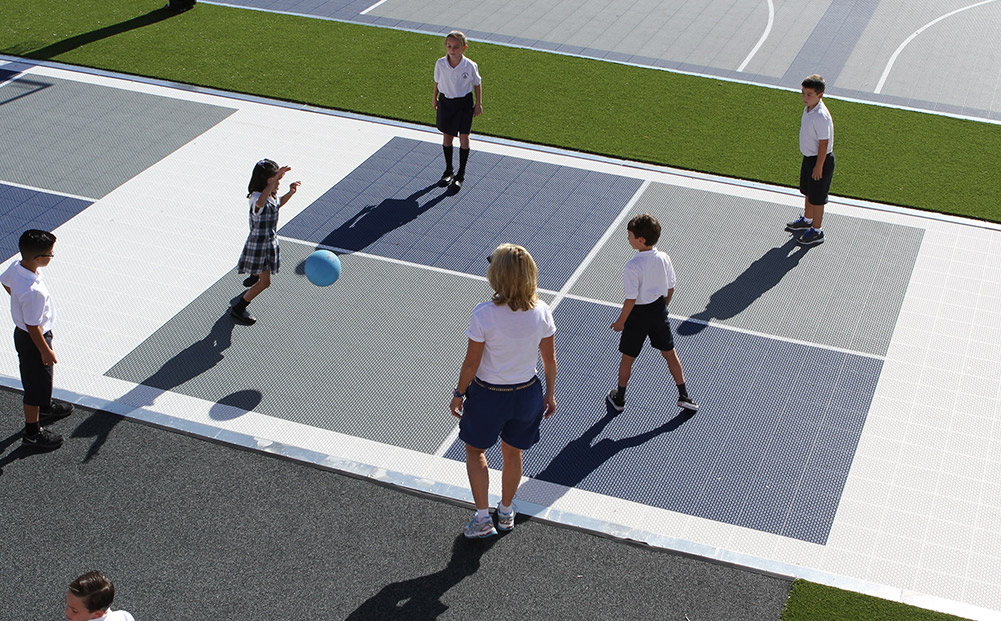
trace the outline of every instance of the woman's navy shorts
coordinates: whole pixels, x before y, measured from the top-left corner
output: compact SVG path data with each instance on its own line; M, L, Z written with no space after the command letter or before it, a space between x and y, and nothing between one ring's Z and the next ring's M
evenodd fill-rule
M541 383L537 377L525 384L515 385L498 385L485 383L477 378L469 385L461 419L459 437L462 441L478 449L487 449L494 445L499 437L510 446L523 450L531 448L540 438L539 428L544 417L545 404Z
M470 133L473 117L474 101L472 91L465 96L451 99L439 93L436 121L436 126L438 130L445 134L453 136Z
M805 156L802 161L800 179L800 191L812 205L825 205L828 201L828 196L835 167L834 153L828 153L825 159L822 172L822 178L818 180L812 179L812 173L817 161L817 156Z

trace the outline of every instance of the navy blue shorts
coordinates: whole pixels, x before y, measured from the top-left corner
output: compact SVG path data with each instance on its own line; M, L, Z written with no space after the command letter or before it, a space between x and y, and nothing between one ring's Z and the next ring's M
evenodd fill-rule
M487 449L494 445L499 437L513 447L523 450L531 448L540 438L539 428L544 417L545 404L541 383L536 376L529 383L517 385L498 385L485 383L477 378L469 385L461 419L459 437L462 441L478 449Z
M24 392L23 403L29 406L49 407L53 388L53 365L44 365L40 352L27 331L14 327L14 341L19 360L19 368ZM52 332L45 332L44 337L51 349L52 337Z
M668 313L665 299L662 295L658 300L648 304L640 305L635 305L627 318L620 338L619 351L628 356L635 358L639 356L646 339L649 335L651 346L661 351L669 351L674 349L673 335L670 327Z
M451 99L439 94L438 105L436 115L436 128L444 134L453 136L470 133L473 117L474 99L471 91L467 96Z
M835 167L834 153L828 153L825 159L822 172L822 177L819 181L812 178L812 172L817 162L817 156L804 157L801 165L800 184L800 191L812 205L825 205L828 201L828 196Z

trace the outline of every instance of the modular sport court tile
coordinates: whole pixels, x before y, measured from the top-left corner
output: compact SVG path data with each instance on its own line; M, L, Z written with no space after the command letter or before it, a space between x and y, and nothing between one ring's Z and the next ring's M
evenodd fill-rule
M0 157L4 252L27 225L54 228L60 242L46 276L59 308L57 389L63 397L183 431L465 501L469 496L456 423L446 409L463 354L469 312L488 295L485 256L501 241L525 244L539 261L541 297L554 306L560 369L557 415L545 421L540 445L527 452L519 504L525 513L618 536L987 619L1001 608L998 578L1001 439L994 437L1000 368L993 353L1001 339L1001 234L996 227L835 198L825 219L828 243L800 249L781 228L798 213L801 200L793 191L484 140L476 141L462 192L439 188L440 144L433 131L286 107L263 100L171 88L51 67L21 67L0 89L0 96L45 118L33 119L40 141L58 145L59 158L48 153L26 132L11 140L16 158ZM671 253L680 280L670 310L689 387L702 406L696 416L680 412L663 359L651 350L637 360L624 413L614 417L603 401L618 368L617 335L609 329L621 303L621 269L632 253L625 241L625 221L650 211L665 225L659 246ZM225 313L243 289L234 265L246 235L246 182L254 162L262 156L289 163L303 186L281 213L282 269L252 307L259 324L239 327ZM106 143L96 155L109 161L84 192L77 159L93 136L62 130L106 114L121 146ZM345 268L338 283L324 289L307 283L301 263L318 246L338 251ZM20 386L10 343L0 346L0 380ZM148 142L132 104L138 101L166 136Z

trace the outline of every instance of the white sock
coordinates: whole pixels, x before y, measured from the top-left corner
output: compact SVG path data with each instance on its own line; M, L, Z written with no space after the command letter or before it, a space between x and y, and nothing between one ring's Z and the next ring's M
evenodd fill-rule
M804 216L803 218L805 222L812 225L813 219L814 218L807 218Z
M811 228L818 233L820 233L822 232L822 228L818 228L812 227Z
M505 513L510 513L512 510L512 506L508 505L509 506L506 506L499 502L498 507L498 511L507 514Z
M490 518L489 509L478 509L476 512L475 519L482 522Z

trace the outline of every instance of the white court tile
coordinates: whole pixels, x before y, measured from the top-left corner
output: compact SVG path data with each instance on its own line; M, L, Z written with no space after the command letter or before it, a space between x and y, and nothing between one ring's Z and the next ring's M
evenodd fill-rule
M932 219L927 214L835 199L827 208L834 213L924 229L924 238L827 545L809 543L542 482L526 481L518 497L533 515L689 552L841 585L847 581L868 592L898 592L897 599L943 607L942 597L977 618L990 619L1001 606L998 564L1001 560L1001 462L1001 364L1001 228ZM103 373L222 276L232 273L247 233L246 187L254 161L265 156L294 166L287 181L302 179L302 189L282 211L283 221L293 217L396 135L437 143L434 131L334 115L50 68L37 68L39 74L234 108L235 113L109 194L59 228L58 261L46 272L59 308L57 395L170 427L466 501L470 499L464 464L248 412L216 420L210 402L104 377ZM763 201L785 208L803 204L795 191L622 162L608 161L484 138L476 146L486 151ZM0 352L0 382L17 387L17 362L8 344ZM490 473L494 500L500 489L499 472ZM0 329L11 330L9 317L2 317Z

